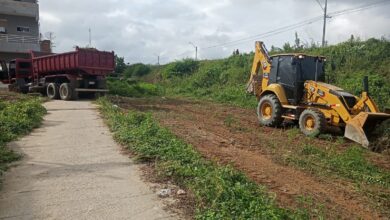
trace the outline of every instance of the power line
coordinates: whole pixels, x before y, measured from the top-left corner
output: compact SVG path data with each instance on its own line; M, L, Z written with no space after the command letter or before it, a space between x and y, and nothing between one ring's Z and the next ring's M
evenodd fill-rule
M315 1L319 4L319 5L323 11L325 10L323 6L322 7L322 3L318 0Z
M381 1L369 4L363 5L357 8L347 9L335 12L330 13L329 15L333 17L342 15L352 13L357 12L368 9L376 7L381 4L389 4L390 2L389 0L384 0L382 1Z
M253 38L263 37L263 36L275 33L281 33L280 31L288 30L303 26L309 24L310 24L323 18L321 17L323 16L317 16L319 17L312 18L295 24L281 27L271 31L266 32L259 34L254 35L244 38L227 42L211 46L203 48L201 49L210 49L212 48L219 47L232 44L233 46L236 43L244 41L253 40Z
M205 50L219 47L228 46L232 46L240 44L249 41L253 40L260 37L267 37L271 36L291 30L307 25L308 25L323 19L323 16L318 16L310 19L286 26L270 31L263 33L254 35L244 38L222 43L215 45L202 48L201 49ZM375 7L379 5L380 4L386 4L390 3L390 1L386 0L382 1L363 5L356 8L352 8L329 13L328 16L335 17L343 15L360 11Z
M202 48L197 48L199 49L206 50L219 47L229 46L233 46L248 42L248 41L252 41L259 38L259 37L264 38L276 35L281 33L299 28L319 21L323 19L323 16L318 16L297 23L285 26L266 32L259 34L253 35L243 38L206 47ZM381 4L386 4L390 3L390 0L383 0L378 2L362 5L356 8L351 8L333 12L327 14L327 17L335 17L357 12L375 7ZM181 57L187 54L191 53L191 51L186 51L176 55L173 57ZM167 57L164 57L159 60L167 60ZM318 2L320 0L315 0Z

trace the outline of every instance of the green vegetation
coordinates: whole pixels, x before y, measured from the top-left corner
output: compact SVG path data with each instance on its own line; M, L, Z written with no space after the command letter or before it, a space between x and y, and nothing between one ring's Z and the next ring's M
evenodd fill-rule
M160 127L150 114L131 111L127 113L122 112L119 108L114 107L110 102L105 99L100 99L101 110L114 134L115 138L127 148L137 154L139 159L145 161L151 161L155 163L157 168L162 174L172 179L177 184L187 188L195 195L196 205L196 219L307 219L313 217L306 211L299 210L295 211L288 210L277 207L268 193L260 186L251 181L244 175L228 166L219 166L201 157L199 153L195 151L193 147L179 139L167 129Z
M235 55L223 60L205 61L200 62L184 60L169 64L164 68L162 68L161 73L164 79L161 84L165 89L167 96L180 96L193 97L203 99L209 99L221 102L228 103L244 107L252 107L256 105L256 99L254 96L246 94L245 89L246 81L249 75L252 58L250 55ZM178 69L174 69L175 66L179 66L182 69L188 69L192 71L178 74Z
M137 77L141 77L150 73L151 72L151 68L150 66L139 63L128 66L124 71L124 76L127 78Z
M251 68L253 57L253 53L247 54L239 54L236 52L231 57L219 60L194 61L189 59L173 62L164 66L157 67L153 67L149 75L153 75L154 81L159 80L159 84L164 88L167 96L178 96L191 97L203 99L210 99L216 101L240 106L254 108L257 103L256 98L251 95L246 94L245 89ZM390 106L390 41L383 39L370 39L364 42L352 37L349 41L335 45L321 48L314 44L310 45L301 45L298 38L294 47L289 44L284 45L283 49L272 47L271 54L278 53L282 53L301 52L316 55L322 55L327 57L328 65L326 66L327 76L327 81L344 89L358 96L362 90L362 80L364 75L368 75L370 82L370 93L381 107Z
M17 154L13 151L9 149L5 146L7 142L14 140L21 135L27 134L29 132L40 125L42 118L46 111L41 105L40 100L36 99L28 98L23 98L16 101L0 101L0 176L7 168L7 164L14 161L19 159L21 156Z
M290 155L288 161L317 175L325 175L323 176L335 175L352 180L356 183L377 184L390 189L390 172L381 169L371 163L365 158L365 154L367 151L360 147L356 146L348 148L343 152L338 152L331 148L327 149L320 148L313 145L306 145L296 153L298 154Z
M139 82L128 80L121 80L113 78L108 80L108 87L110 91L110 94L114 95L118 95L128 97L136 97L155 96L162 95L163 93L162 89L156 85L148 83Z

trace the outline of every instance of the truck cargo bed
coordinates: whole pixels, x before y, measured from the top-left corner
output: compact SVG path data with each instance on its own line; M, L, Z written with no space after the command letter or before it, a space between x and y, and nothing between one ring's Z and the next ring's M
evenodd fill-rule
M75 51L66 53L49 55L43 56L37 56L33 53L30 55L32 56L33 70L34 77L41 77L47 75L56 74L89 75L100 76L104 76L113 71L115 67L114 54L113 52L98 51L94 49L82 49L77 47Z

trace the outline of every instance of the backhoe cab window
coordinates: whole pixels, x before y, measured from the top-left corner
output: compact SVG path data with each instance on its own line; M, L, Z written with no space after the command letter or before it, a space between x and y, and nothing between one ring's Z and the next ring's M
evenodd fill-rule
M302 80L302 81L311 80L315 80L324 82L325 80L324 62L316 57L305 57L304 59L300 59L299 66L301 74Z

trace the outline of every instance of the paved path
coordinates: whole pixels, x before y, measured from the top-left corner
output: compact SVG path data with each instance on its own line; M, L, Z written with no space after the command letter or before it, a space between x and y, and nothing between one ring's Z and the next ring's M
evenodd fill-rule
M18 149L26 155L20 165L14 168L4 176L5 180L0 195L0 219L174 219L175 217L163 210L162 203L146 184L141 181L139 167L126 157L120 153L120 148L113 140L110 133L99 116L95 106L86 101L69 102L53 101L45 104L48 113L41 128L36 130L30 135L9 145Z

